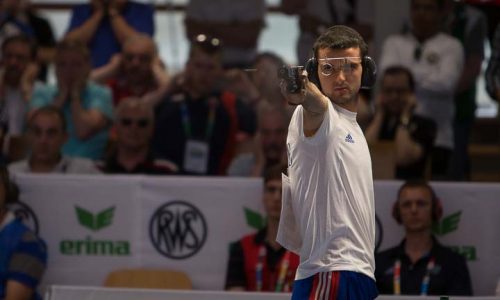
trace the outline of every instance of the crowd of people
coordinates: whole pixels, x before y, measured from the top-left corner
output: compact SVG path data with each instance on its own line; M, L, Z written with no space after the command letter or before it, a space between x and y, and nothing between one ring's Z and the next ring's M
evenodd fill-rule
M4 243L11 227L15 230L17 244L8 246L14 254L0 255L0 298L19 292L19 299L30 299L46 263L44 243L36 239L7 212L7 203L15 200L9 179L20 173L129 174L263 177L264 181L264 205L267 216L267 227L231 246L226 289L290 291L296 269L305 277L315 274L304 271L296 255L275 242L281 201L281 174L291 162L292 148L286 138L300 139L300 133L288 131L289 125L304 129L305 137L325 134L319 126L328 115L329 122L338 118L352 130L345 139L350 143L365 138L369 148L381 141L391 141L395 148L395 178L410 181L401 188L395 208L396 220L405 226L407 235L400 245L377 256L376 280L380 293L420 293L430 264L441 264L447 284L426 286L426 293L472 295L465 262L449 253L430 233L430 225L437 217L437 200L426 180L470 180L470 165L467 149L475 117L477 82L485 56L484 43L491 36L492 52L486 73L487 93L500 104L500 23L492 36L487 34L491 23L483 12L466 1L440 0L411 0L408 24L401 34L387 37L375 63L378 67L377 78L362 49L352 55L345 47L330 51L326 46L311 52L314 41L334 24L346 24L357 30L367 42L373 38L373 24L358 12L359 1L281 0L282 12L299 16L298 61L302 63L313 57L316 71L328 77L333 73L360 74L361 82L354 94L360 101L341 103L333 109L323 102L296 102L280 89L279 68L287 64L276 52L257 53L258 38L265 25L266 1L189 1L186 7L186 37L190 43L187 61L182 71L171 73L165 60L159 55L155 39L154 6L129 0L91 0L72 9L70 22L63 37L56 41L48 20L42 17L27 0L2 0L0 4L0 138L2 169L0 220L0 242ZM334 98L344 92L327 86L333 82L312 81L307 93L322 93ZM410 214L422 214L425 209L433 214L415 229L405 217ZM25 257L26 250L35 272L17 269L16 255ZM336 51L344 51L342 63L317 64ZM55 69L55 83L47 84L47 69L51 64ZM368 276L373 273L373 259L362 262ZM297 116L296 107L288 103L301 104L304 110L304 120ZM367 191L363 206L373 205L373 198ZM284 260L288 271L282 277L278 275ZM462 273L456 283L448 282L455 273ZM258 283L255 268L259 266L263 271ZM370 252L368 235L362 244ZM360 123L351 129L353 117ZM406 274L414 265L419 271ZM373 85L371 91L358 90ZM366 184L371 178L359 177ZM367 158L364 147L360 153Z

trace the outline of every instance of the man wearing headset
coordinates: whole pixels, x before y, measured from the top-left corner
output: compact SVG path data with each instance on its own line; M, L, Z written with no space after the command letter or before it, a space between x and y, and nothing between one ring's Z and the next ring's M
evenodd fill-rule
M431 231L432 223L439 220L442 214L442 208L440 202L431 186L423 181L408 181L399 188L398 198L393 207L393 216L398 223L404 226L405 236L402 242L397 246L382 252L376 255L376 270L375 274L378 288L381 294L432 295L463 295L472 296L472 288L468 269L464 257L443 246L436 240Z
M367 45L359 34L349 27L337 25L329 28L315 41L314 56L306 66L307 71L300 75L302 89L297 93L291 93L285 81L281 83L282 92L290 104L297 105L289 127L287 140L288 162L288 177L283 177L282 215L277 240L288 249L299 254L301 259L295 278L292 299L374 299L377 295L374 272L375 215L371 161L367 144L362 131L356 121L358 92L361 87L370 87L375 79L375 64L367 55Z

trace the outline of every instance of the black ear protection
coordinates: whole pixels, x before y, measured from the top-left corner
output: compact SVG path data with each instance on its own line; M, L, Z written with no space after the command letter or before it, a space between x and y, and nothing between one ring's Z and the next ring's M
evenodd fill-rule
M361 89L369 89L375 84L376 78L377 68L375 63L373 59L368 56L364 56L362 60L362 72L361 85ZM318 75L318 63L317 59L313 55L313 57L309 59L306 63L306 67L305 68L308 74L308 80L316 84L321 91L321 86Z
M443 208L440 200L435 193L433 189L429 186L428 187L428 188L431 193L431 209L432 221L437 222L442 216L443 212ZM397 199L393 205L392 211L392 215L398 224L402 224L401 215L399 207L399 199Z

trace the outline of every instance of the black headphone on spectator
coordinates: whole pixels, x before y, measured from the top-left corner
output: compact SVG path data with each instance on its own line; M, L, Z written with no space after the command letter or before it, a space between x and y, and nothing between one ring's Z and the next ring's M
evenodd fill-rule
M399 207L399 203L400 199L399 198L402 190L407 187L422 188L426 188L430 191L431 195L431 211L432 221L435 222L441 218L443 214L443 208L440 200L435 193L431 186L427 184L415 185L408 185L404 184L400 189L398 193L398 198L393 205L392 211L392 215L398 224L402 224L401 215Z
M376 80L377 68L375 63L373 59L367 55L362 58L362 70L361 85L361 89L370 89L374 85ZM318 75L318 62L314 55L313 57L309 59L306 63L306 67L305 68L308 74L308 80L316 84L321 90L321 87Z

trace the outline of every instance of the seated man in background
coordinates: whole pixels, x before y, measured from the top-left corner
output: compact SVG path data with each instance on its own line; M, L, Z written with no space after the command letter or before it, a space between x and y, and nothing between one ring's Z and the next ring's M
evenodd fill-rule
M177 166L169 161L154 159L150 149L150 145L153 134L154 126L154 113L151 106L137 98L128 98L121 101L116 110L115 124L116 134L116 139L115 143L112 147L114 148L108 156L106 160L100 167L104 173L121 174L147 174L156 175L177 173Z
M100 173L92 161L87 159L67 156L62 155L61 150L68 137L66 129L66 121L61 111L53 106L45 106L33 112L28 122L27 137L30 155L27 159L11 163L8 168L11 174L22 173L72 173L89 174Z
M401 186L398 192L398 198L393 207L393 215L396 221L404 226L405 236L400 245L377 254L375 275L378 289L381 294L410 295L463 295L472 296L471 282L465 258L440 244L432 234L431 228L433 222L437 222L443 213L440 201L430 185L423 181L408 181Z
M42 86L35 89L30 103L31 111L43 106L52 105L62 110L67 122L68 140L63 148L63 154L94 159L102 159L107 142L109 129L113 115L113 108L109 89L89 81L90 67L90 55L86 46L77 41L65 40L56 45L55 69L57 85Z
M227 168L238 146L255 133L255 119L254 112L232 93L220 87L223 73L222 64L222 48L220 40L202 34L197 36L191 43L188 58L184 72L175 80L170 91L156 109L155 134L153 142L155 156L173 161L178 166L180 174L201 175L221 175L226 174Z
M464 65L464 52L459 40L443 32L444 6L444 0L410 0L410 31L404 34L389 36L384 42L379 62L379 71L383 72L387 67L398 65L404 66L411 71L415 79L415 95L418 105L415 110L416 114L430 118L436 123L437 129L436 137L431 154L432 160L432 166L431 171L433 180L449 180L450 159L454 146L454 138L453 123L455 106L454 97Z
M271 104L267 102L260 102L257 114L257 132L254 138L252 151L248 152L244 152L236 156L231 163L228 169L228 175L233 176L255 176L259 177L263 175L264 170L273 165L281 163L286 163L287 159L286 154L286 139L289 120L285 108Z
M290 292L295 277L295 273L299 263L299 257L295 254L287 250L277 243L276 238L281 211L282 172L286 170L286 165L276 165L266 169L264 177L264 189L263 202L266 215L266 227L253 234L248 235L231 245L225 286L226 290Z
M112 91L114 106L118 105L121 100L127 97L138 97L154 106L160 101L166 92L169 82L169 77L158 55L157 47L151 37L144 34L138 34L126 39L121 54L115 54L109 63L99 68L94 69L91 73L90 78L100 83L108 85Z
M431 153L436 133L436 123L431 119L414 114L414 109L417 104L415 99L414 90L414 81L412 75L408 69L398 66L394 66L386 69L380 81L380 91L376 98L375 109L375 115L366 130L365 135L367 142L371 145L379 141L394 141L396 153L396 170L395 174L397 179L423 179L425 175L425 169Z
M40 69L37 75L39 79L45 82L47 78L49 64L52 62L56 40L49 20L38 13L29 0L2 0L0 3L0 44L9 37L17 35L24 35L34 42L37 46L34 50L33 60L36 60L39 65Z
M80 41L89 47L91 54L91 61L94 67L99 67L107 63L115 53L119 53L124 42L132 36L142 32L150 36L154 35L154 8L151 4L141 3L135 1L123 0L91 0L86 4L75 5L72 12L69 27L65 38Z
M36 291L37 287L41 280L47 266L47 249L45 243L23 224L22 220L16 217L13 212L8 210L8 205L18 200L18 190L14 183L11 182L6 168L0 165L0 299L12 300L34 300L42 299Z

